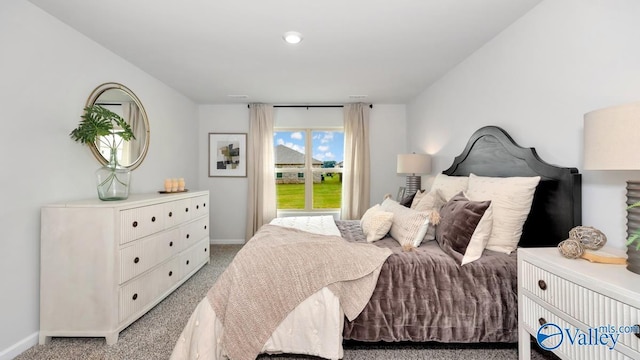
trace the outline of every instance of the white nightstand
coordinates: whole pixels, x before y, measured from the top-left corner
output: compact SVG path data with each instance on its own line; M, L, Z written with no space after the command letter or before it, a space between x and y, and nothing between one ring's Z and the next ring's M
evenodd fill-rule
M564 359L640 359L640 340L636 335L640 321L640 275L627 271L624 265L594 264L582 259L568 259L561 256L556 248L519 248L518 253L518 308L519 336L519 359L530 359L530 335L537 336L542 323L548 325L540 332L545 335L553 335L542 341L543 347L553 348L554 353Z

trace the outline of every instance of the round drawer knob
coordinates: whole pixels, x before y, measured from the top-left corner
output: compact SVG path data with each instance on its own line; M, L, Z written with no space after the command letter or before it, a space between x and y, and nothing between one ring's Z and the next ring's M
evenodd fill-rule
M540 289L545 290L547 289L547 285L545 281L543 280L539 280L538 283L538 285Z
M132 225L134 228L138 226L138 222L136 221L135 220L132 224Z
M135 300L138 298L138 294L137 293L133 294L133 295L132 299Z
M190 237L189 233L188 235L187 233L186 238L189 239Z
M635 332L634 335L638 338L640 338L640 332ZM637 324L633 326L637 329L640 329L640 325L638 324Z
M172 275L172 271L169 271L168 276L171 277Z
M135 264L139 263L140 260L139 257L135 257L134 262Z
M203 203L203 207L206 207L206 203Z
M154 215L151 219L152 222L155 222L156 221L156 217Z
M169 212L168 216L171 217L172 217L172 212Z
M170 248L171 247L173 246L173 242L172 240L169 244Z
M541 326L546 324L547 323L546 319L545 319L541 317L538 321Z
M186 265L189 265L189 260L187 260L186 263Z
M185 208L185 212L188 212L189 210L189 208Z
M207 248L204 248L204 252L207 252Z
M206 230L207 229L207 225L204 225L204 229Z
M199 209L199 205L196 205L196 209Z

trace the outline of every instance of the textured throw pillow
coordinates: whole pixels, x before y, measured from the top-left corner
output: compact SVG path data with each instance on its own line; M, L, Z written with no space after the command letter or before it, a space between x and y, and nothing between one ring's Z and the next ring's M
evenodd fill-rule
M416 195L417 202L415 198L411 208L417 211L440 211L441 208L447 201L442 193L441 189L434 189L427 193L424 193L419 199Z
M451 198L462 191L466 191L468 186L469 177L461 176L450 176L440 173L435 178L431 187L431 190L438 189L441 191L444 197L448 202Z
M493 223L490 237L486 249L508 254L516 249L522 233L522 229L530 210L536 188L540 180L540 176L532 177L509 177L505 178L491 177L483 177L470 174L469 183L466 193L470 200L477 201L491 200L493 207Z
M376 204L365 212L360 222L364 234L368 242L373 242L382 239L389 231L392 225L393 213L389 212L383 211L379 204Z
M491 201L471 201L461 192L449 200L441 209L441 217L439 226L436 229L436 239L442 249L463 265L470 262L478 259L481 255L484 248L482 244L488 236L485 229L490 225L485 221L482 225L481 220L491 204ZM474 235L479 225L483 226L474 239Z
M385 211L393 212L393 219L390 231L391 236L401 245L405 248L418 247L422 242L429 226L429 214L426 212L419 212L403 206L391 199L385 199L380 207Z

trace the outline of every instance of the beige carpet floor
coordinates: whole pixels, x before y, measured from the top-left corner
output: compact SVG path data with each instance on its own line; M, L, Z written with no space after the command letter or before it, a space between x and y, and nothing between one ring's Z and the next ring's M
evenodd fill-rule
M106 346L104 338L54 338L48 345L37 345L18 356L16 360L47 359L104 359L151 360L168 359L175 343L193 310L241 247L237 245L214 245L211 250L211 262L203 268L163 301L133 324L121 332L118 343L111 346ZM465 345L426 343L394 344L366 344L346 342L344 349L344 359L364 360L377 359L468 359L517 359L517 344L497 344ZM317 359L313 357L296 355L260 355L259 360L300 359ZM533 348L532 360L555 359L553 355L544 354Z

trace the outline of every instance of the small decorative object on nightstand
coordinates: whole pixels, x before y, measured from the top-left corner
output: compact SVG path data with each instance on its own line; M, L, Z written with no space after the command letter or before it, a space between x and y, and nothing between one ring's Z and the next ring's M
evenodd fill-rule
M569 232L569 237L576 240L580 242L582 246L586 249L597 250L601 248L606 244L607 240L606 235L599 230L593 227L589 226L578 226L573 228Z

